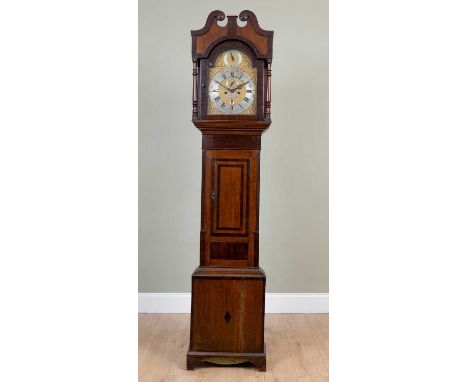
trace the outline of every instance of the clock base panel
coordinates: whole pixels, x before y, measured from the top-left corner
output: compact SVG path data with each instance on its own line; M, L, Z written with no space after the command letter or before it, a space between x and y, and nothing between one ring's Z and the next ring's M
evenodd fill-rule
M190 343L187 355L187 368L191 369L199 362L209 359L219 359L224 363L228 360L234 362L244 360L253 363L261 370L265 368L266 357L264 339L264 317L265 287L266 277L264 271L260 268L206 267L198 267L192 275L192 303L190 337Z

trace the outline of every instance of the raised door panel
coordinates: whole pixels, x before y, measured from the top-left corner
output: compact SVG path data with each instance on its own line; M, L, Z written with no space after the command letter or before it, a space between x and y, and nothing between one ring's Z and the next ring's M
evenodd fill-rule
M211 235L220 236L247 236L248 232L248 207L249 179L250 159L213 158L211 162L212 190L212 206L213 208L211 216Z

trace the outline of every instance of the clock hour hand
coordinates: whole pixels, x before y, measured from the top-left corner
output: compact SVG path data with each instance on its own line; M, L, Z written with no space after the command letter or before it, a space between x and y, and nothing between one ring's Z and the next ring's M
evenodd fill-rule
M222 83L215 80L215 82L222 86L223 88L231 93L234 93L235 90L239 88L240 87L233 88L235 89L231 89L223 85Z
M242 85L237 86L234 90L242 88L244 86L250 82L250 80L246 82L241 84Z
M227 88L222 84L222 83L215 80L216 84L217 83L225 89L227 90L231 90Z

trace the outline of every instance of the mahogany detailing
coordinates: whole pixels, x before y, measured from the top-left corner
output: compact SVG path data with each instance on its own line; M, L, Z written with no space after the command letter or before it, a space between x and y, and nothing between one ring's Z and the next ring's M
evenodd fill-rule
M257 267L259 266L259 234L256 230L253 234L254 240L254 266Z
M203 135L203 139L202 148L214 150L215 149L228 149L261 150L261 140L260 136L242 135L234 135Z
M224 242L215 242L211 244L211 259L222 259L243 260L247 260L248 256L248 243Z
M271 121L265 121L229 120L224 120L220 119L218 120L201 120L193 121L194 125L204 134L210 134L215 135L219 134L230 135L251 135L260 136L269 128Z
M266 75L267 77L266 91L265 110L265 119L270 120L271 108L271 64L272 60L268 58L268 63Z
M192 296L189 350L187 354L187 369L193 369L199 362L222 358L237 361L249 361L262 371L266 371L266 353L264 341L264 327L266 275L259 265L259 213L261 136L271 125L271 68L273 44L273 32L261 28L254 13L245 9L237 16L226 16L222 11L216 10L209 14L204 27L191 32L192 40L193 81L192 94L192 121L202 134L202 159L200 265L192 274ZM224 70L216 72L216 68L231 60L232 71L243 59L245 71L239 70L237 76ZM245 97L245 112L229 114L223 112L221 103L238 107ZM235 55L228 56L227 52L239 51L237 65ZM217 24L227 18L225 27ZM225 81L215 76L225 74ZM248 80L242 80L243 74L247 74Z
M204 264L205 250L205 233L204 231L200 231L200 264Z
M212 235L233 235L237 236L241 235L246 236L248 233L248 228L249 218L248 214L249 208L249 191L250 159L234 159L224 160L221 158L214 158L211 162L211 166L212 180L211 185L212 189L211 198L214 208L212 216L211 231Z
M264 272L260 267L254 268L241 268L229 267L199 266L194 272L192 276L192 280L200 278L217 279L237 279L248 280L252 279L263 280L267 277Z
M226 26L222 27L218 25L217 21L221 21L225 19L225 14L221 11L217 10L210 13L203 28L198 30L191 30L192 40L192 59L206 58L215 45L224 40L229 39L242 41L248 44L256 53L261 58L265 59L272 58L273 31L263 30L259 25L256 17L253 12L246 10L242 11L239 16L240 20L248 23L243 27L237 26L237 16L228 16L228 22Z
M192 73L193 77L193 82L192 101L192 119L195 120L198 118L198 69L196 61L194 61L193 64L193 69Z
M264 279L242 279L238 278L226 279L220 277L216 279L208 278L194 278L192 293L197 304L191 315L191 340L190 351L233 352L262 353L264 346L264 328L263 309L264 299L262 286ZM230 312L231 320L227 326L224 317L226 311Z

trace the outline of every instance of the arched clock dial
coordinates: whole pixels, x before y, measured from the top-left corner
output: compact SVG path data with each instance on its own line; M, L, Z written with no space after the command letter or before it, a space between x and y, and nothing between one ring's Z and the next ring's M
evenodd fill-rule
M234 47L227 49L220 49L214 57L209 62L207 83L207 115L232 115L230 116L244 115L255 116L257 113L257 75L258 67L252 63L252 58L247 53L240 48Z
M247 110L252 104L255 98L255 85L251 77L245 72L239 69L228 69L218 72L212 79L209 86L209 95L210 101L219 112L232 115L240 114ZM225 54L229 55L233 51L229 51Z

